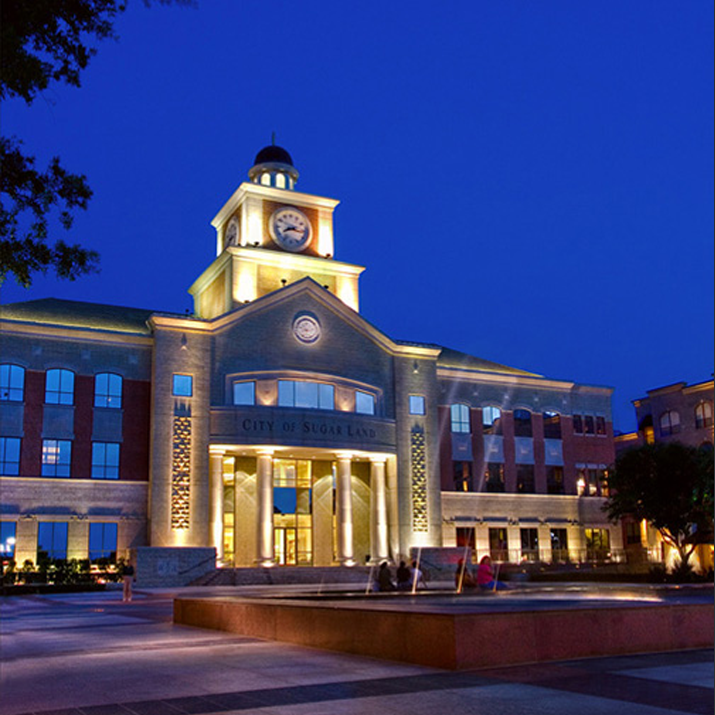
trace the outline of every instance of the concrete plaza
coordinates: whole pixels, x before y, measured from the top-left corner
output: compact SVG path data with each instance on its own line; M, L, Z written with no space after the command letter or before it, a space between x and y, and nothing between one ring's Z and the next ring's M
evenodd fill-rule
M0 715L180 715L184 713L257 713L295 715L386 713L433 714L437 711L497 715L574 714L665 715L669 713L713 714L713 650L702 650L627 656L454 672L320 650L172 624L173 595L229 595L254 592L251 588L218 587L210 588L139 591L131 604L122 604L120 591L3 598L0 605L2 611Z

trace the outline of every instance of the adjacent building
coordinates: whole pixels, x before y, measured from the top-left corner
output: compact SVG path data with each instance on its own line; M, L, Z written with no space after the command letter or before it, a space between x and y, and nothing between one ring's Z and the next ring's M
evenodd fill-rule
M215 553L224 565L346 565L405 557L413 547L469 545L502 561L621 559L621 529L607 522L601 510L607 468L614 456L610 388L576 384L501 365L437 345L394 340L359 313L359 280L363 267L336 260L332 217L338 201L296 191L298 174L287 151L270 145L258 154L248 176L214 218L216 257L190 288L195 311L188 315L50 299L5 305L0 308L0 456L3 548L20 562L44 552L53 557L101 558L141 547L157 555L157 569L170 574L181 568L176 553Z

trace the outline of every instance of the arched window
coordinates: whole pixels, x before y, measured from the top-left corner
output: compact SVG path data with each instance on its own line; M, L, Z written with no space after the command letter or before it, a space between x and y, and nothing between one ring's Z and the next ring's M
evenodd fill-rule
M660 429L661 435L666 436L680 432L680 420L679 413L671 410L662 414L660 418Z
M451 407L451 431L454 433L470 433L470 424L469 407L464 404L453 404Z
M64 369L49 369L46 374L46 381L45 404L59 404L72 405L74 402L74 372Z
M118 409L122 407L122 388L123 380L121 376L113 373L100 373L95 376L95 387L94 406Z
M700 429L713 426L713 407L711 403L705 401L698 404L695 409L695 414L696 428Z
M23 367L13 364L2 364L0 367L0 401L23 401L24 397L24 385L25 371Z
M547 439L561 439L561 418L558 413L550 411L545 411L543 414L544 436Z
M501 411L498 407L490 406L482 407L482 414L483 430L485 434L501 434Z
M514 422L515 437L532 437L532 429L531 414L528 410L518 409L513 412Z

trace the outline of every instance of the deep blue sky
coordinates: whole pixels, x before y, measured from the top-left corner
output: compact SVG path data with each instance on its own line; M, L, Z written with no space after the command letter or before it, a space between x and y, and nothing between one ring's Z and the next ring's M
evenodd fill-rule
M215 236L209 222L246 175L255 155L275 131L301 173L298 189L342 200L336 212L336 258L368 266L361 283L361 313L392 337L438 343L549 376L614 387L615 428L634 429L632 400L663 384L710 379L713 365L713 3L700 1L558 2L316 2L204 0L194 8L145 6L135 0L117 24L119 42L104 41L77 89L54 85L29 108L16 101L3 106L3 133L19 135L42 162L59 153L67 169L86 174L95 194L89 210L78 218L69 238L102 252L102 274L70 283L39 277L29 292L9 283L2 287L2 303L50 296L182 312L191 305L186 289L215 256Z

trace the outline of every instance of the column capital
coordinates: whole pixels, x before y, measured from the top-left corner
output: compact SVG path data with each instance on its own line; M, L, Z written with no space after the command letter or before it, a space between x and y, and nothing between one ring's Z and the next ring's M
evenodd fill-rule
M275 448L265 447L267 448L260 448L256 450L256 455L259 457L273 457L275 452Z
M336 459L341 460L346 460L351 461L354 457L353 453L349 452L337 451L335 453Z
M210 456L223 457L226 453L226 449L222 447L209 446L209 452Z

